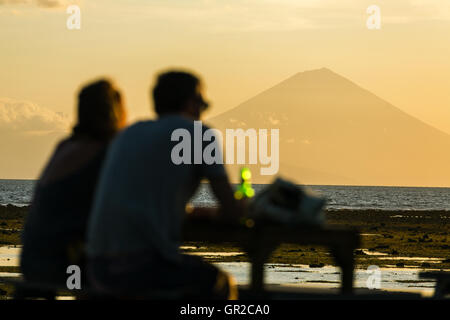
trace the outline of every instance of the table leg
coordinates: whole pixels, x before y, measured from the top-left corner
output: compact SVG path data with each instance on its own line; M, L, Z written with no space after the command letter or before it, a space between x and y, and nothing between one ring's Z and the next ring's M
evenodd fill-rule
M251 277L251 290L252 294L256 295L260 295L263 293L264 289L264 267L265 257L260 254L253 257L252 256Z
M353 292L354 265L354 261L353 250L348 248L344 248L338 247L340 248L333 248L332 251L337 263L341 268L342 273L341 276L341 290L343 294L352 294Z
M252 242L247 246L246 250L249 256L251 263L251 277L250 290L253 296L260 297L264 295L264 265L265 263L272 253L277 247L280 243L269 240L260 233L256 233L255 237L254 237Z

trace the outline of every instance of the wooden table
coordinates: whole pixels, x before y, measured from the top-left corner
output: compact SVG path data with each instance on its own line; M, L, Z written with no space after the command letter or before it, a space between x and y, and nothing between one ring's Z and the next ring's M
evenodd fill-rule
M360 237L358 232L353 230L331 227L294 227L260 223L255 223L252 227L234 223L222 223L200 219L192 219L186 221L183 232L185 241L198 241L214 243L232 242L243 249L248 255L251 262L251 276L250 291L257 296L264 292L264 264L273 252L280 244L285 243L304 245L315 245L324 246L329 248L341 270L341 292L345 294L351 294L353 289L354 251L360 244Z
M450 292L450 272L438 272L434 271L436 272L421 272L418 276L422 279L432 279L436 281L436 282L434 293L434 298L441 299L445 297L445 295L449 294Z

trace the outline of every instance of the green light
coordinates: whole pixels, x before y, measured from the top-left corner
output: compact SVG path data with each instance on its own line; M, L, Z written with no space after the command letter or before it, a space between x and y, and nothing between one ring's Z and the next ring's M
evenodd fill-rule
M251 171L247 168L243 168L241 172L241 176L244 181L252 179L251 178Z
M246 189L245 191L245 195L249 198L253 197L255 193L253 189Z
M251 177L251 172L249 168L245 167L241 169L241 183L235 193L234 196L237 200L239 200L245 197L248 198L254 197L255 193L254 189L253 189L250 181Z

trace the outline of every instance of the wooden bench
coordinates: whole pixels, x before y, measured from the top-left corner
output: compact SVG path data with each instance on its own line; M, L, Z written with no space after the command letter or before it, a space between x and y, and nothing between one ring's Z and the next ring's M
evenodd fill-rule
M251 273L250 290L253 296L264 296L264 264L273 252L280 244L285 243L304 245L316 245L328 247L342 271L341 276L341 293L350 295L353 291L354 265L354 250L360 245L360 237L357 231L340 228L322 227L289 227L263 223L246 226L242 224L227 224L198 219L193 219L186 222L183 234L184 241L198 241L212 243L232 242L243 249L248 254L251 264Z

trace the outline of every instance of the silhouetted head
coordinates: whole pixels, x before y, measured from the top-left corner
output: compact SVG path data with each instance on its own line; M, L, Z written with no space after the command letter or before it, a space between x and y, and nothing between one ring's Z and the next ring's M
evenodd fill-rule
M82 88L78 96L78 122L73 130L74 135L79 136L86 136L94 139L103 140L110 140L121 129L126 125L126 115L122 100L120 93L109 80L103 79L89 84Z
M167 114L180 113L195 119L199 119L203 111L208 107L208 103L204 101L202 90L202 82L198 77L190 73L182 71L169 71L158 75L156 84L153 89L153 98L155 110L159 116Z

